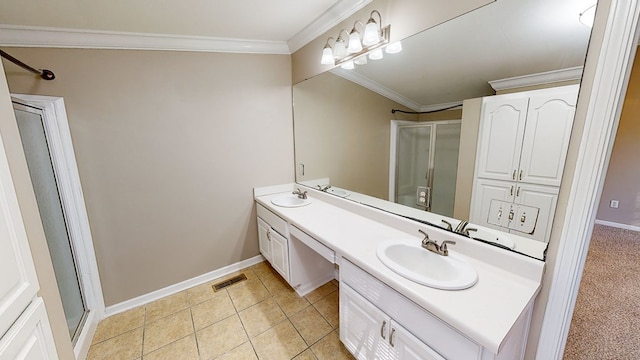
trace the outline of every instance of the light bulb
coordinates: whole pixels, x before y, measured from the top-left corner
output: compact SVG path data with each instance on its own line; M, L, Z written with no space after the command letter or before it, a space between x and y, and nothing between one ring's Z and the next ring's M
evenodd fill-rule
M348 53L351 54L359 52L362 50L362 44L360 40L360 35L358 31L354 27L349 36Z
M350 70L355 68L354 63L352 60L349 60L341 65L341 68L346 70Z
M345 41L340 38L336 41L335 45L335 49L334 54L335 58L339 59L344 58L347 54L345 43Z
M363 65L367 64L367 59L366 55L364 55L359 57L354 60L354 63L358 65Z
M385 50L387 53L392 54L398 53L402 51L402 46L401 41L397 41L388 45Z
M332 66L334 63L333 51L329 45L326 45L324 48L322 53L321 64L327 65L331 64Z
M381 48L377 48L379 49L376 49L369 54L369 59L374 60L382 59L383 57L383 52Z
M365 28L362 43L366 46L372 45L378 43L380 39L379 37L378 28L377 24L373 18L370 18Z

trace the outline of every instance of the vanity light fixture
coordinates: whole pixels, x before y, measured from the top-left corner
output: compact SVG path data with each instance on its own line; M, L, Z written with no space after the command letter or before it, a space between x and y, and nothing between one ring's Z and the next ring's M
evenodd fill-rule
M377 10L373 10L370 15L370 17L366 24L362 41L363 45L367 46L375 44L380 41L380 34L382 31L381 23L382 24L381 14ZM378 15L380 23L378 24L373 17L374 13Z
M370 60L375 60L383 58L383 54L382 49L389 44L390 38L390 24L382 28L382 18L379 11L373 9L365 26L359 19L355 21L351 32L342 29L334 41L333 49L329 41L335 38L329 37L326 42L322 52L321 64L328 65L341 65L346 69L352 69L355 67L354 63L358 65L363 65L367 63L367 54ZM388 53L397 53L403 49L398 41L393 48L387 50ZM360 26L362 31L358 31L358 23ZM376 14L378 18L377 22L375 18Z
M360 33L355 27L359 24L364 27L363 23L359 21L356 21L349 35L349 40L347 52L351 54L357 53L363 50L361 39L360 41Z
M593 4L579 14L579 21L584 25L590 28L593 26L594 20L595 18L596 4Z

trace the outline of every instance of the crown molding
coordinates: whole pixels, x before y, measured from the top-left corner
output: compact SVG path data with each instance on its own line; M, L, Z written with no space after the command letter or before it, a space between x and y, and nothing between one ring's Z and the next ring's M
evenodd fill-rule
M141 50L158 50L237 53L272 54L290 54L287 43L283 41L272 41L175 35L137 33L71 29L63 28L5 25L0 25L0 46L29 47L112 49Z
M444 103L429 105L425 105L421 106L419 111L422 112L439 111L444 109L451 108L453 108L448 110L457 110L453 107L462 107L463 103L462 101L456 101L454 102Z
M489 83L495 91L507 90L509 89L533 86L565 81L580 80L583 72L583 66L575 67L539 73L502 79L489 81Z
M355 72L347 70L338 67L331 70L332 73L355 83L396 102L409 108L415 111L420 111L421 105L414 101L390 89Z
M328 31L373 1L371 0L339 0L326 11L311 23L291 38L288 42L288 46L291 54L295 52L310 42Z

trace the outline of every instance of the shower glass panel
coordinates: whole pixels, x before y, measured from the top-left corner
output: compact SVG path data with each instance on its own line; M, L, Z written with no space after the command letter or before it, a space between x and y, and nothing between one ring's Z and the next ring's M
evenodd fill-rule
M437 124L435 130L435 148L434 152L432 189L433 188L430 211L439 214L451 217L453 216L454 203L456 186L458 160L460 139L461 123L453 123L451 124Z
M31 109L18 105L14 105L15 114L39 210L54 269L55 275L61 296L70 336L75 341L86 313L86 308L82 293L71 241L67 227L64 210L60 197L54 169L49 150L41 113L39 109Z
M407 206L418 207L416 194L419 186L423 187L427 187L427 177L431 148L431 136L432 130L431 126L401 126L398 128L396 174L396 202Z
M459 149L461 121L450 121L432 122L413 125L402 125L398 127L396 146L396 195L395 202L401 204L451 217L453 213Z

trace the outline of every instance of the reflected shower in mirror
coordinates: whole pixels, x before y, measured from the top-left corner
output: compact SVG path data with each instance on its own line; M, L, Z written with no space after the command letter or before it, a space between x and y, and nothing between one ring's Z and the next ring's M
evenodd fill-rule
M579 21L579 14L594 4L594 0L501 0L403 40L403 51L351 70L335 69L294 85L294 104L296 181L301 184L326 190L342 197L453 231L505 248L543 259L551 227L566 150L577 94L579 84L591 29ZM485 159L479 156L490 156L497 169L525 175L506 179L487 177L475 170ZM504 144L485 149L488 155L480 155L488 143ZM550 127L549 122L564 124L562 129ZM461 220L470 220L470 225L459 227ZM539 149L523 155L527 148ZM495 111L488 114L489 102ZM489 181L493 187L484 186Z

